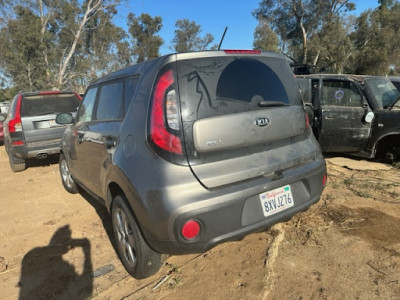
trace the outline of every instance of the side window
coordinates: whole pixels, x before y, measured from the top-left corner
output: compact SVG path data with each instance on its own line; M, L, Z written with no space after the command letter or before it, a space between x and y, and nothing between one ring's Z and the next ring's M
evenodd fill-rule
M323 82L323 86L322 90L323 94L321 101L321 105L345 106L346 107L360 107L362 98L358 91L358 90L354 83L350 81L340 80L326 80Z
M80 122L87 122L92 121L92 119L93 109L96 97L97 91L97 87L93 88L91 88L87 91L85 96L79 109L78 114L77 121Z
M124 86L123 82L113 82L115 83L105 84L101 89L100 94L98 102L96 117L97 120L117 120L122 119L123 115L123 106Z
M125 112L127 111L130 104L134 95L139 79L139 76L135 76L137 77L130 77L126 80L125 87L125 108Z

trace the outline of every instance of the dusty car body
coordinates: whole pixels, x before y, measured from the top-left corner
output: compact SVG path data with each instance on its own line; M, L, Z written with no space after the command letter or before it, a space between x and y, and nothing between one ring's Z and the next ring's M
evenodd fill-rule
M344 153L369 158L379 157L390 160L398 159L400 154L400 105L399 101L400 93L387 77L360 75L345 75L313 74L311 75L300 75L296 76L312 125L314 133L324 152L331 152Z
M285 57L277 54L258 51L230 51L226 50L171 54L115 72L89 85L77 114L77 119L64 133L60 158L60 172L63 184L67 191L75 194L79 185L104 202L110 211L121 260L128 272L136 278L147 277L159 270L162 254L182 254L203 252L225 241L240 239L252 232L267 229L274 224L287 219L318 201L326 181L325 160L311 131L295 80ZM68 123L73 117L60 113L56 122Z

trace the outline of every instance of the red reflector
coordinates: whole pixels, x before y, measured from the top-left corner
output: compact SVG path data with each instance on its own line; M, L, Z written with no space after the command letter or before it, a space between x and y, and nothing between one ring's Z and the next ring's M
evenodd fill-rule
M324 174L322 181L322 184L325 188L327 181L327 174Z
M227 54L261 54L261 50L225 50L223 51Z
M25 143L22 141L13 141L12 144L14 145L18 145L16 146L21 145L22 145Z
M191 240L198 236L198 235L200 232L200 225L197 221L193 220L188 220L183 226L181 232L183 237L188 240Z

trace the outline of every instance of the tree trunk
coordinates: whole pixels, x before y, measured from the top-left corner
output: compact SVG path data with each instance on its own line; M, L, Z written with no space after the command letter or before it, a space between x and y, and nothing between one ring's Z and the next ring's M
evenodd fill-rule
M85 13L79 25L79 29L77 31L74 35L75 37L71 47L66 57L62 59L57 80L56 84L58 89L59 89L63 86L66 70L71 59L75 52L77 45L85 26L90 18L98 11L105 8L102 4L103 4L104 0L96 0L96 3L93 4L93 0L89 0L87 4L87 8ZM116 5L118 1L116 1L114 5Z

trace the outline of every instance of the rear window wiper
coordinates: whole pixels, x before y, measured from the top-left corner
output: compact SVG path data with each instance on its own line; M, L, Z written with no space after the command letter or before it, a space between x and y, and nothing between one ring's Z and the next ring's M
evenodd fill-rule
M258 106L261 107L267 107L282 106L286 106L290 104L288 104L283 102L277 101L262 101L258 103Z

